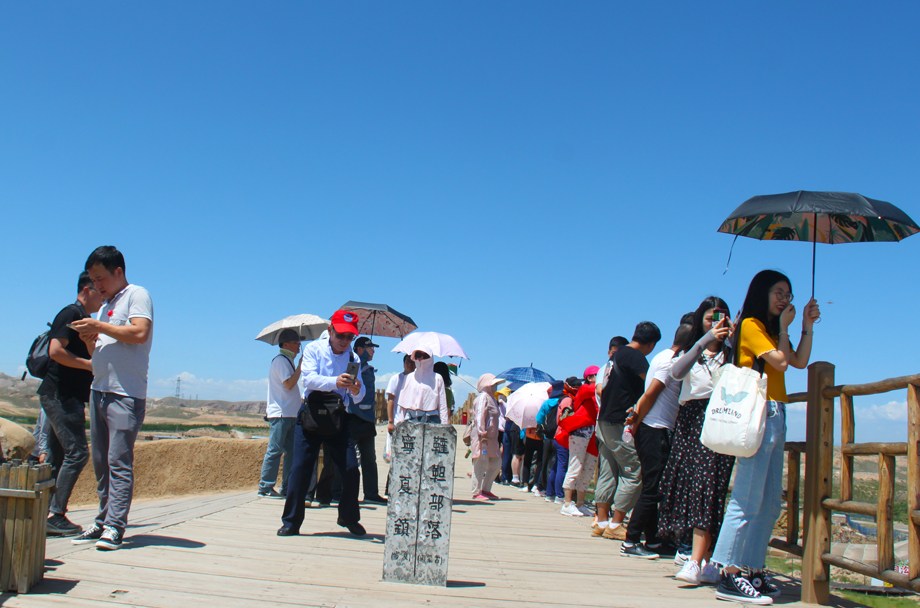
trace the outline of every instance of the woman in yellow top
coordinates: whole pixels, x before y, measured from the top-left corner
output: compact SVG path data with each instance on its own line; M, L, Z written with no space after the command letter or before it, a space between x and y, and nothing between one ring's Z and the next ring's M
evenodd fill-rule
M765 558L772 530L781 510L783 460L786 430L785 413L786 392L784 374L788 366L800 369L806 368L811 353L814 321L821 315L814 299L808 302L803 313L801 338L798 349L793 349L788 331L796 315L790 281L784 274L771 270L763 270L752 279L743 307L740 322L736 327L734 356L736 366L763 369L767 377L767 419L762 444L754 456L737 458L732 496L725 515L712 560L723 568L716 594L716 598L768 606L779 592L764 575Z

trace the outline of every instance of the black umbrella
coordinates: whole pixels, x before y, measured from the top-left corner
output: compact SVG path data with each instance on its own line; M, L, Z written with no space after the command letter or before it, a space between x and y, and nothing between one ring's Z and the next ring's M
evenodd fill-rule
M358 329L360 334L387 337L395 337L402 338L407 334L417 329L415 322L409 317L384 304L369 303L353 301L348 301L339 309L357 313L359 318Z
M782 194L758 196L748 199L724 221L718 231L762 240L790 240L809 241L813 242L812 297L814 297L815 251L817 242L832 244L877 241L899 241L920 231L920 227L904 212L890 203L864 197L857 193L797 191Z

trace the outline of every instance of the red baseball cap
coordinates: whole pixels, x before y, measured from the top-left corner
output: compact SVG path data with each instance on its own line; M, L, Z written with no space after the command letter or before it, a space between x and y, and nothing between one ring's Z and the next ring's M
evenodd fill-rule
M356 336L359 335L357 324L359 319L357 314L350 311L338 310L331 316L331 324L334 330L339 333L350 333Z

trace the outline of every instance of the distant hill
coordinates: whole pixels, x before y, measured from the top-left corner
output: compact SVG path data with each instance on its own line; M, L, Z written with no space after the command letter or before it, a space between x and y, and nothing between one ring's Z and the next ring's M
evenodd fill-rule
M27 375L23 381L20 377L10 376L0 372L0 395L19 394L25 394L34 393L37 389L42 381Z
M171 407L205 409L210 409L225 412L235 412L264 415L266 412L266 401L246 401L234 402L218 400L212 400L178 399L174 397L165 397L157 399L149 399L147 404L159 407Z
M266 411L266 403L262 401L247 401L235 402L216 400L177 399L173 397L166 397L158 399L149 398L147 404L149 409L165 407L174 408L189 408L213 410L217 412L232 412L259 415L264 415ZM42 380L27 376L24 380L0 372L0 401L5 401L19 408L37 410L39 403L36 392Z
M24 381L19 377L15 377L0 373L0 401L12 407L3 406L0 410L4 415L35 415L40 405L36 391L42 381L27 375Z

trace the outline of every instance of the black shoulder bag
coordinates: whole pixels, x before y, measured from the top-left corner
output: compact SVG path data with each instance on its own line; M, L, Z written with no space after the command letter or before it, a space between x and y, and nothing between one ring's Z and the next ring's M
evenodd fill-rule
M334 391L312 391L305 399L303 408L300 413L298 422L303 427L303 432L323 436L335 435L341 432L347 421L346 405L342 396Z
M345 404L341 395L333 391L312 391L305 400L304 407L301 411L299 422L305 433L326 436L337 435L344 426L346 418Z

